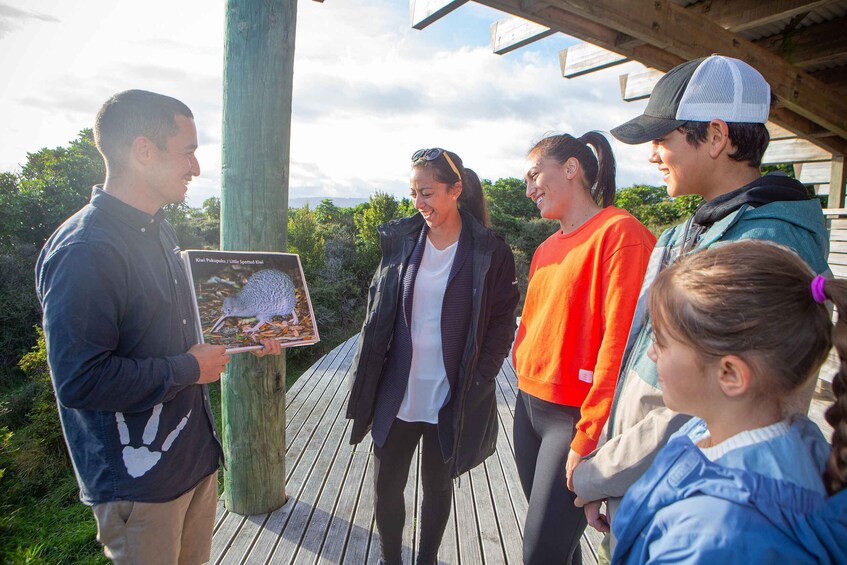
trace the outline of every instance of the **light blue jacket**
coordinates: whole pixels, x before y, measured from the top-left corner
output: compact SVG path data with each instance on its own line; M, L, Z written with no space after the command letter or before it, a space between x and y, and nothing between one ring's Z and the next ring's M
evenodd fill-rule
M648 472L630 488L612 522L617 542L612 563L707 563L711 565L756 564L847 563L847 491L830 498L826 497L820 475L830 448L816 425L801 415L793 419L787 434L730 451L712 463L693 442L705 431L705 423L697 418L686 424L660 452Z

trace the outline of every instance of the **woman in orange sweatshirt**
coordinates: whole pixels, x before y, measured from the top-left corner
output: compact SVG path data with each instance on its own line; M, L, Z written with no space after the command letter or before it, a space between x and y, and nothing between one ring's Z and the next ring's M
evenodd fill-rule
M524 564L531 565L546 563L582 563L579 539L586 525L583 511L572 504L575 496L566 485L580 457L593 451L609 413L615 385L641 283L656 239L639 221L625 211L612 206L615 194L615 161L608 140L597 131L576 138L568 134L548 136L536 144L528 154L525 172L527 194L536 204L543 218L557 220L561 227L537 248L531 264L529 283L513 353L519 388L513 432L516 461L522 485L529 504L524 531Z

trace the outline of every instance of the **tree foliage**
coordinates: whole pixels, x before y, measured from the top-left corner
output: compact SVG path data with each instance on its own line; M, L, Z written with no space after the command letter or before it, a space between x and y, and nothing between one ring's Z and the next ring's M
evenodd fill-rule
M642 222L657 236L665 229L682 221L693 213L702 201L702 197L696 195L671 198L667 193L665 187L661 187L645 185L633 185L633 186L619 190L616 195L615 205L628 211Z
M105 172L102 159L94 146L92 130L84 129L67 147L45 148L27 155L27 162L19 173L0 173L0 273L0 321L4 329L0 341L0 389L21 377L16 361L36 343L33 327L40 317L34 291L34 267L38 252L52 232L69 216L84 205L89 199L93 185L103 181Z

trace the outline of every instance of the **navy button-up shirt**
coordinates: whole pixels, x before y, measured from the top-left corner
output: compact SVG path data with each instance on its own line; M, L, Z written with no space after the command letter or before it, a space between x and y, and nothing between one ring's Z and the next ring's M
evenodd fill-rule
M130 206L96 187L90 203L61 225L43 247L36 266L36 288L42 308L49 363L63 428L81 491L80 499L87 504L119 500L165 502L180 496L216 469L223 452L215 432L206 385L197 385L199 366L195 358L185 352L198 341L189 282L177 249L177 237L160 210L154 217Z

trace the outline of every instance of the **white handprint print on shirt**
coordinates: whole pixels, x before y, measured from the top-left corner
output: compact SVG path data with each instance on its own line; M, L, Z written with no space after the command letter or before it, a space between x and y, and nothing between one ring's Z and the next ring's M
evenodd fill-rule
M167 452L182 430L187 425L191 410L183 417L175 429L168 434L161 446L161 451L154 451L149 449L158 434L160 418L163 405L159 404L154 407L151 415L144 429L142 438L143 446L136 448L130 445L130 434L123 413L118 411L115 415L121 444L123 448L122 454L124 463L129 475L134 478L141 477L157 464L161 458L163 453Z

